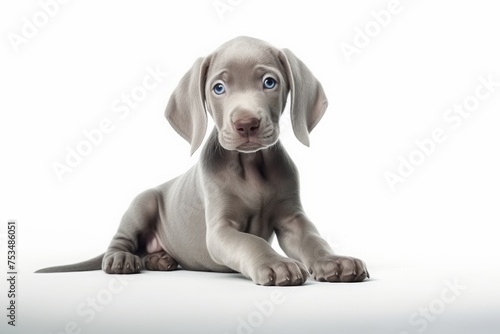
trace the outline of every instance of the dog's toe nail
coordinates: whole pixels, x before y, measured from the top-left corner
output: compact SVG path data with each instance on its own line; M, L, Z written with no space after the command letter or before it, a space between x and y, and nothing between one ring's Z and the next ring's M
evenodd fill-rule
M126 267L128 269L131 267L130 264L127 264Z

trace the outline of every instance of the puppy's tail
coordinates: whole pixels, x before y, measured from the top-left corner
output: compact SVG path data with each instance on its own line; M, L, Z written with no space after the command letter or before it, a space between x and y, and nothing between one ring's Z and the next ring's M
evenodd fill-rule
M104 257L104 253L96 257L85 261L73 264L60 266L50 267L41 269L36 271L35 273L53 273L70 272L87 271L100 270L102 267L102 262Z

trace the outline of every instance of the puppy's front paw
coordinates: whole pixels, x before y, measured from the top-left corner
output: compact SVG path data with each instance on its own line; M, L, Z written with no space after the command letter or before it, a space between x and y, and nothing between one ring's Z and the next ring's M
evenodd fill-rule
M364 262L356 258L343 256L329 255L316 260L309 269L310 272L316 280L323 282L360 282L370 277L369 273Z
M106 273L111 274L130 274L139 272L141 268L141 261L139 257L128 252L119 251L111 254L106 254L103 260L102 268Z
M306 269L302 263L285 257L280 257L265 261L257 266L251 275L252 280L258 285L273 286L273 285L280 286L294 286L303 284L307 280L308 274Z

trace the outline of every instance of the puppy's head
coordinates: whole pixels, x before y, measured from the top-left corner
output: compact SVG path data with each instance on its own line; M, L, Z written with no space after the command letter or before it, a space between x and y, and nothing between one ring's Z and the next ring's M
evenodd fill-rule
M288 92L291 92L291 119L295 135L305 145L309 144L308 135L322 117L327 107L327 100L321 85L304 64L289 50L280 50L262 41L247 37L238 37L226 43L205 58L199 58L183 78L173 93L166 108L165 115L175 130L191 144L191 154L201 145L206 131L207 121L206 111L210 112L218 131L218 140L223 148L243 152L253 152L274 145L279 138L279 119L285 106Z

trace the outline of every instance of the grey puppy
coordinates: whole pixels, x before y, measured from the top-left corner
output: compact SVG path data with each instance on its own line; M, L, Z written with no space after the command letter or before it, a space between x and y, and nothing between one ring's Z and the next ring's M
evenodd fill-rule
M117 232L105 254L81 263L43 269L37 272L63 272L101 269L110 274L130 274L139 272L143 268L165 271L177 269L178 265L187 270L226 272L239 272L261 285L302 285L311 273L316 280L332 282L359 282L370 276L365 265L360 259L336 255L305 214L300 201L298 172L295 165L279 141L279 120L284 109L289 91L291 96L291 120L294 132L300 142L309 146L309 134L322 117L327 107L327 100L322 86L309 70L291 51L278 49L265 42L250 37L238 37L224 44L207 57L199 58L181 80L170 99L164 114L172 126L191 146L191 154L197 150L205 137L208 112L214 120L215 127L203 148L199 162L184 174L159 186L138 195L123 216ZM275 232L286 257L280 255L269 245Z

